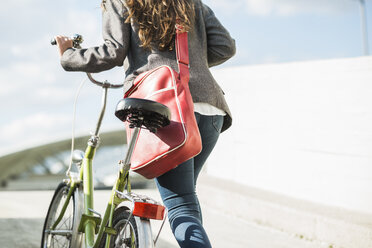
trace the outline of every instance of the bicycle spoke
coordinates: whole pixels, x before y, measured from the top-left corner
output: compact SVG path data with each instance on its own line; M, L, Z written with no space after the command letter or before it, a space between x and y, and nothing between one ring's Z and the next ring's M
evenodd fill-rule
M66 224L67 221L71 219L69 218L63 218L65 219L62 219L63 221L60 225L61 228L64 224ZM70 225L65 225L66 229L70 228L72 226Z
M127 247L132 248L136 248L136 235L134 231L133 227L130 223L126 223L129 221L127 220L125 220L123 224L122 222L121 225L122 225L118 231L118 234L115 239L114 247L118 248ZM125 226L125 230L124 228Z
M58 238L55 237L52 239L56 242L53 242L53 248L55 243L56 244L59 245L56 247L60 247L60 240Z

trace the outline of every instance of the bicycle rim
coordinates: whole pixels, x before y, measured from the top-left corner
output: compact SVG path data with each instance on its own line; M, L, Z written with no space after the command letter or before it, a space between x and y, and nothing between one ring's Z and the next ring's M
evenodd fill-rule
M51 228L55 222L61 212L63 206L67 199L68 189L69 191L69 186L62 182L57 188L54 195L51 203L49 207L48 213L44 224L42 242L41 247L44 248L52 247L58 248L62 247L67 248L73 248L77 247L78 242L81 235L77 233L76 227L77 213L78 212L75 194L72 195L63 217L59 223L53 231Z

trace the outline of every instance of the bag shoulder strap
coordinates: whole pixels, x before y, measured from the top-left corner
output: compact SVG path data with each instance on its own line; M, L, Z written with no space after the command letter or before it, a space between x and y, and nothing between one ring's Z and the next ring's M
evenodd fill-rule
M182 27L177 24L176 27L176 37L175 41L176 53L179 70L179 77L182 82L187 83L189 82L189 60L188 39L188 33L183 31Z

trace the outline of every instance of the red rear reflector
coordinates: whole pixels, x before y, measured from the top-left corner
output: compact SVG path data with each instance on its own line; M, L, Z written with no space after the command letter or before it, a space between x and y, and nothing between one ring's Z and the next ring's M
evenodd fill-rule
M133 211L133 215L144 218L159 220L162 220L164 216L165 208L164 206L160 205L143 202L135 202Z

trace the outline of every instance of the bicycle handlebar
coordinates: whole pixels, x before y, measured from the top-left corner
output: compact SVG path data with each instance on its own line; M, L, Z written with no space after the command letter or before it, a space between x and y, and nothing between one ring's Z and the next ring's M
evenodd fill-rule
M104 88L119 88L123 87L124 84L123 83L121 84L114 84L110 83L106 80L102 82L96 80L92 77L91 73L86 73L90 81L95 84Z
M95 84L104 88L119 88L123 87L124 84L123 83L119 84L114 84L110 83L106 80L102 82L100 81L95 80L92 76L91 73L86 72L87 75L90 81ZM71 38L73 42L73 47L76 48L81 48L80 45L83 41L83 37L82 36L78 34L74 34L72 38ZM52 38L50 43L52 44L50 45L57 45L55 38Z

